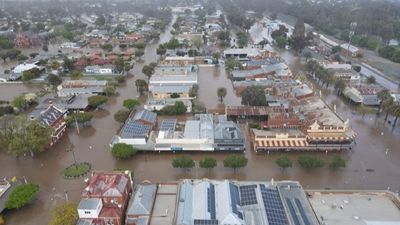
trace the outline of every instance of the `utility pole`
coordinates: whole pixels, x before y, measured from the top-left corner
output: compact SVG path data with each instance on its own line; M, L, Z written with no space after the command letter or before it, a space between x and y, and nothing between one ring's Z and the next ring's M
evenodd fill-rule
M349 38L349 42L347 47L346 60L346 64L348 61L349 52L352 38L354 36L356 27L357 27L357 22L352 22L350 23Z
M77 163L74 150L74 145L71 143L68 151L72 152L73 159L74 161L74 165L77 166Z

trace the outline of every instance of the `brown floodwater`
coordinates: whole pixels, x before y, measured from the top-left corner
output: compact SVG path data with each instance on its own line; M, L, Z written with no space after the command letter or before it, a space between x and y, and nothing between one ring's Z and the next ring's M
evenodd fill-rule
M66 191L69 201L78 202L80 193L84 187L83 178L75 180L64 180L61 175L62 170L73 162L72 154L66 150L71 142L75 145L75 153L78 161L91 162L93 170L108 171L118 168L129 169L134 171L136 181L149 180L155 182L177 180L183 178L200 178L204 177L222 179L257 180L284 179L299 180L305 188L381 189L387 189L396 190L400 189L400 152L399 145L400 131L382 124L382 117L375 121L375 116L366 115L363 120L360 115L352 114L352 107L344 103L338 105L338 113L351 120L351 125L358 135L357 144L352 151L341 153L348 161L348 165L344 170L333 171L326 167L315 171L308 171L301 169L295 161L300 153L294 153L286 154L295 162L294 167L282 172L274 162L281 154L256 154L248 148L244 153L249 159L248 166L235 172L223 167L222 161L228 155L224 153L188 153L197 162L206 156L214 156L218 161L218 166L212 171L204 170L197 167L188 172L172 168L171 161L178 153L140 153L130 160L122 161L115 160L111 155L109 144L112 137L121 126L113 120L113 114L122 107L122 103L124 99L138 96L134 83L137 78L146 79L141 70L143 65L158 60L155 50L159 43L153 43L146 47L142 62L137 63L132 72L134 77L128 79L127 84L118 89L119 96L113 97L104 109L97 111L91 127L81 128L79 135L75 129L69 130L69 136L65 138L54 148L33 158L27 157L14 158L0 150L0 177L25 176L28 181L39 184L41 188L37 200L31 205L20 210L6 213L7 224L30 225L37 225L48 224L51 209L58 203L66 201ZM223 86L227 88L228 94L224 101L225 105L239 105L240 101L233 92L231 84L222 68L201 68L199 78L200 82L199 99L208 107L215 108L219 104L216 92L218 87ZM331 103L336 97L328 91L324 93L324 99ZM161 43L166 41L171 37L168 29L161 37ZM333 155L321 153L320 156L328 161Z
M11 101L16 97L23 94L32 93L36 93L41 90L41 89L43 85L39 84L32 84L12 83L1 83L0 81L0 100L7 101Z

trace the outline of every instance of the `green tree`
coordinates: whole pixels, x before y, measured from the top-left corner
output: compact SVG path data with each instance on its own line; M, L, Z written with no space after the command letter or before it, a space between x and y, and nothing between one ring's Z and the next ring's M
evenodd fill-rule
M125 62L124 61L122 57L118 57L115 61L114 63L118 72L121 73L124 71Z
M332 47L332 51L331 49L332 53L333 54L338 53L342 50L341 49L340 45L339 45Z
M136 154L137 150L131 145L130 145L123 143L116 143L118 144L114 144L112 148L112 155L117 158L120 159L128 159L132 157L132 156Z
M110 44L105 44L100 47L105 51L110 52L113 50L113 46Z
M135 56L139 58L140 59L144 54L144 50L142 49L136 49L135 52Z
M240 168L242 168L246 166L248 162L248 160L245 156L241 155L232 154L225 158L223 162L224 166L225 167L232 168L236 174L236 170Z
M338 95L341 95L346 87L347 86L344 80L340 79L336 80L336 81L334 85L335 90L336 89Z
M169 105L164 107L161 111L162 114L167 115L182 115L186 113L187 109L185 105L182 101L177 101L173 104L175 105Z
M201 38L195 38L191 40L192 45L198 50L203 46L203 42Z
M52 211L52 217L50 223L50 225L74 225L76 224L79 217L78 214L77 209L78 205L75 203L62 203L54 208Z
M54 87L55 87L61 84L62 82L62 81L59 76L53 74L49 74L47 78L48 79L48 83Z
M104 104L108 101L108 98L105 96L92 96L88 98L88 102L91 107L96 108Z
M122 110L118 110L114 115L114 119L118 122L122 124L123 123L127 120L130 114L130 111L129 111L125 109L120 109Z
M107 97L108 96L112 96L116 94L116 86L114 85L108 84L110 85L107 85L105 89L104 90L104 91Z
M70 115L73 119L77 121L77 123L82 124L86 124L92 120L94 116L94 114L90 112L77 112L79 113L74 113Z
M29 183L30 184L22 184L15 187L12 191L9 197L5 203L5 208L10 209L8 210L15 209L19 209L26 205L30 203L34 200L36 196L39 191L39 187L38 185Z
M280 36L276 38L275 41L276 44L279 48L284 49L285 49L288 42L286 37Z
M29 59L29 57L25 55L21 54L20 53L17 57L18 62L19 61L23 61Z
M221 102L222 103L224 98L226 97L227 93L227 89L223 87L219 87L221 88L218 88L217 93L217 95Z
M398 102L395 103L394 102L390 109L390 114L395 117L395 119L392 124L393 129L396 126L398 119L400 116L400 103Z
M240 48L242 48L246 46L247 46L249 39L248 34L245 32L239 32L236 34L237 38L237 42Z
M39 77L41 73L39 69L37 68L32 68L32 69L24 71L23 70L22 76L22 80L24 81L28 81Z
M95 24L95 25L100 26L104 26L106 21L104 16L102 15L101 15L96 19Z
M188 170L194 167L195 164L193 160L190 156L184 155L181 156L177 158L173 159L172 164L173 167L176 168L180 168L186 170Z
M136 99L125 99L123 102L123 106L128 109L131 110L132 110L136 107L140 105L140 102Z
M250 86L249 88L248 86L242 94L242 103L243 105L252 106L264 106L267 104L266 99L265 93L263 88L259 86Z
M143 65L142 72L142 73L146 75L148 78L149 81L151 79L149 78L153 75L154 71L154 67L153 67L150 65L145 65L144 67Z
M174 38L172 39L166 43L163 44L163 46L167 49L176 49L181 47L181 45L177 39Z
M36 120L28 119L25 115L17 116L8 115L1 118L0 125L0 143L3 149L6 149L8 153L9 153L16 157L28 153L33 157L35 153L42 152L45 148L50 142L51 138L52 128L47 126L42 125L41 123Z
M199 166L202 168L211 169L217 166L217 160L214 158L210 157L206 157L199 162Z
M345 168L346 166L346 160L344 159L339 155L334 155L332 159L330 164L329 165L330 168L335 170L341 168Z
M66 70L71 71L73 68L73 61L68 58L69 57L64 57L63 64L63 68Z
M82 73L78 71L72 71L70 74L70 78L74 80L78 80L82 77Z
M367 79L367 83L370 84L375 84L376 82L376 78L375 77L371 75L372 76L368 76Z
M323 160L316 156L311 156L313 155L305 154L307 155L303 155L298 158L298 163L299 163L301 167L308 170L320 168L324 166L325 164L325 162Z
M12 106L21 110L25 110L27 108L28 104L28 103L24 95L20 95L20 96L15 97L11 103Z
M139 95L143 95L145 93L143 92L147 90L147 86L148 86L146 81L141 79L137 79L135 82L135 84L137 91L141 94Z
M280 157L275 161L277 165L281 168L282 168L283 172L286 168L288 168L292 167L292 161L286 156L282 156Z
M304 48L307 44L305 36L305 26L303 21L302 20L298 20L295 25L292 36L289 41L290 46L298 53L300 53Z
M167 49L162 45L158 45L160 46L156 49L156 54L161 56L166 54Z
M8 38L2 37L0 37L0 49L12 49L14 46L14 44L12 40Z

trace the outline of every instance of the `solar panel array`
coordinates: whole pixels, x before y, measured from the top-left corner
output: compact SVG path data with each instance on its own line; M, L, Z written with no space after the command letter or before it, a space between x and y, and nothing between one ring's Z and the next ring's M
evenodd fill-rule
M172 130L174 131L176 126L177 120L175 119L165 119L161 122L160 131L165 131Z
M136 122L128 121L122 129L120 134L121 138L137 138L146 136L149 132L150 130L150 126L141 124Z
M245 205L252 205L257 204L256 190L257 186L258 185L254 184L252 185L248 185L240 186L240 201L242 206Z
M300 212L302 218L305 225L311 225L310 221L309 221L304 209L303 206L298 198L295 198L295 202Z
M292 203L290 199L289 198L285 198L291 214L291 216L293 219L295 225L301 225L301 224L297 216L296 212Z
M279 192L275 189L270 189L265 187L265 185L261 184L260 185L260 189L264 205L265 210L266 212L269 225L287 225L289 224L280 197Z
M238 209L238 205L240 205L240 203L239 190L237 186L231 183L229 183L230 192L232 212L237 215L240 219L243 219L243 216L241 212L240 213Z
M213 219L209 220L207 220L195 219L194 221L194 225L218 225L218 220Z
M210 214L211 219L215 220L216 218L215 198L215 189L214 185L210 183L210 187L207 190L207 199L208 204L207 205L208 211Z

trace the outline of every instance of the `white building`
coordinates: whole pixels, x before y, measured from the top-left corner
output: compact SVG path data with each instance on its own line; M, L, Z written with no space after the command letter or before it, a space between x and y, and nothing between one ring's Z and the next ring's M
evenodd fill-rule
M79 45L78 47L77 43L73 42L65 42L61 44L60 48L61 48L69 49L67 48L75 49L79 49Z
M81 199L81 200L78 206L78 212L79 218L89 219L93 219L98 218L101 210L103 206L102 200L99 198L91 198L89 199Z
M354 46L347 43L344 43L340 45L341 48L344 53L347 54L347 51L351 57L357 57L357 55L361 53L360 49Z
M30 69L36 68L40 70L41 68L42 67L38 66L34 63L22 63L24 64L20 64L15 67L12 72L15 74L21 74L25 71L32 70Z
M114 66L110 65L106 65L102 66L94 65L96 66L86 66L85 69L85 73L89 74L100 75L111 75L115 73L115 71Z

